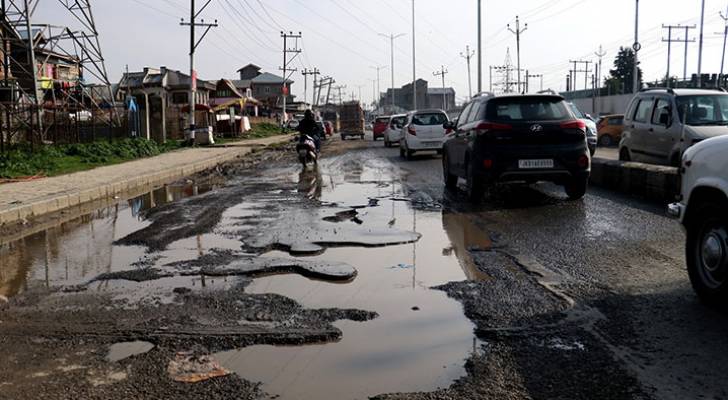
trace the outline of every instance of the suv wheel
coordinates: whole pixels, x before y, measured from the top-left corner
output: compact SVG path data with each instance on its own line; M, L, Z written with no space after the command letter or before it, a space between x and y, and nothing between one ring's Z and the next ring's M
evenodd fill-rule
M696 293L703 302L710 305L723 305L728 299L728 217L724 212L726 205L715 202L709 202L700 206L696 213L695 217L687 227L687 237L686 254L689 278Z
M473 163L469 162L468 164L467 179L467 194L470 201L477 204L481 202L485 194L486 188L485 184L475 175Z
M405 148L404 148L402 144L400 144L399 153L401 158L406 158Z
M455 191L457 188L458 177L450 173L449 157L445 153L442 159L443 165L443 173L445 188L451 191Z
M588 179L575 179L565 185L565 191L570 200L578 200L584 197L586 193L588 185Z
M620 151L619 156L619 160L622 161L627 162L631 161L631 157L628 149L626 148L622 148Z

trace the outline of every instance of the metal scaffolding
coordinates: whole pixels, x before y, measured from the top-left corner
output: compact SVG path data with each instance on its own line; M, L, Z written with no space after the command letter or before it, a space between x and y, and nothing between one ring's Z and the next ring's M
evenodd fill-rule
M34 146L45 141L80 141L80 130L91 130L91 139L95 139L96 126L107 126L111 138L111 128L121 122L116 107L113 90L109 80L91 7L91 0L0 0L0 32L3 42L3 59L2 80L0 84L0 107L3 119L0 147L4 147L8 141L25 141ZM54 2L76 19L81 29L73 29L67 26L34 23L34 14L40 2ZM63 60L63 66L73 70L76 76L63 78L51 66L54 60ZM93 85L88 82L89 77L95 79L100 85Z

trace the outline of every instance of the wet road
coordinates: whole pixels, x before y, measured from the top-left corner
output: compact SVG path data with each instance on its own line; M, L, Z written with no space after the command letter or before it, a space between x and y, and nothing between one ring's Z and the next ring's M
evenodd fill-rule
M558 187L543 185L496 190L479 206L470 205L463 194L444 192L439 157L424 155L405 163L394 149L384 149L382 143L336 140L325 149L326 157L316 171L302 171L285 157L272 158L253 168L231 168L219 176L195 178L25 236L0 241L0 294L11 300L0 308L0 349L6 361L0 367L0 398L21 398L19 394L64 399L68 387L84 398L201 398L359 399L389 393L381 398L630 399L728 398L723 370L728 366L728 314L701 307L690 289L684 267L682 230L664 215L663 207L593 188L583 201L570 202ZM172 383L168 366L180 351L213 356L230 375L196 384Z

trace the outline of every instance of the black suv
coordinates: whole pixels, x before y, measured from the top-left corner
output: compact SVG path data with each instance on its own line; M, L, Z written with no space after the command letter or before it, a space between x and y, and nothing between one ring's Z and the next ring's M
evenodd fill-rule
M531 183L545 181L563 185L570 199L580 199L585 195L591 167L591 160L587 143L585 123L575 117L563 97L556 95L504 95L480 94L464 107L456 126L452 123L445 124L445 128L451 130L444 145L443 170L445 185L449 190L455 190L460 177L467 179L468 195L472 201L480 201L489 185L500 183Z

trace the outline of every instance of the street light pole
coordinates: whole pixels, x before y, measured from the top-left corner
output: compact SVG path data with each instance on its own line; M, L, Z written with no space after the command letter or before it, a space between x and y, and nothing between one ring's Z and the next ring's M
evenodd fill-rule
M702 62L704 35L704 24L705 4L705 0L702 0L701 4L701 19L699 39L699 45L698 68L698 88L702 88Z
M633 45L634 56L633 77L633 93L637 93L640 88L639 71L639 67L638 54L641 48L641 44L639 42L639 0L635 0L636 5L635 22L635 41Z
M394 110L395 100L395 93L394 86L395 88L394 59L394 40L405 35L406 34L400 34L396 35L392 34L388 35L382 34L380 33L379 35L390 39L391 66L391 91L392 89L391 98L391 102L392 110Z
M482 54L482 0L477 0L477 15L478 13L477 22L477 33L478 37L477 41L478 65L478 93L482 93L482 63L483 59Z
M413 110L417 110L417 93L416 80L417 82L416 73L416 45L415 22L415 2L416 1L412 0L412 52L413 58L412 62L413 68Z

